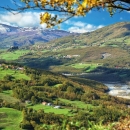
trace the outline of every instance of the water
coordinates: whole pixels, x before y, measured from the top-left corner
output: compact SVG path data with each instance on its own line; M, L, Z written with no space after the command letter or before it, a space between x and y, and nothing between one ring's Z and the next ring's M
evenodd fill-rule
M119 83L104 83L109 89L108 95L109 93L110 95L124 98L130 99L130 85L123 84Z

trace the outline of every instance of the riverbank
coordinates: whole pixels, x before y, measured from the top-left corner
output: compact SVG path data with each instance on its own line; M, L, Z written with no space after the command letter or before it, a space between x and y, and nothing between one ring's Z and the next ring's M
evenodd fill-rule
M108 89L105 89L104 92L108 93L110 95L124 98L129 99L130 99L130 84L127 80L127 82L124 82L121 80L120 79L117 75L113 74L96 73L83 73L77 74L79 73L75 74L75 75L70 73L64 74L62 74L68 77L69 77L73 78L71 77L75 76L76 81L78 79L82 80L81 79L83 80L81 81L85 83L84 79L85 80L89 79L97 82L100 82L107 86ZM86 82L88 82L87 80Z

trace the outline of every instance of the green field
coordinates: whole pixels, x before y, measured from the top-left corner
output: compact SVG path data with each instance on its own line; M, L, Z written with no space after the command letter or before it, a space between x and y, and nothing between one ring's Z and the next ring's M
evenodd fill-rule
M29 52L31 51L27 50L16 50L18 51L10 52L5 52L0 54L0 59L9 60L17 60L19 57L24 55L28 53Z
M7 95L12 96L13 94L12 90L6 90L2 92L3 94Z
M50 68L51 71L58 72L70 72L68 73L72 72L76 73L75 72L77 73L84 72L90 72L94 70L98 67L102 65L100 64L99 66L97 62L97 64L95 63L89 64L91 63L75 63L77 64L66 65L52 66Z
M72 101L65 99L61 99L59 100L67 104L71 104L71 106L79 108L85 108L83 109L87 108L90 109L94 107L95 106L93 106L90 104L85 104L84 102L80 101Z
M23 71L18 70L8 69L3 69L1 66L0 69L0 79L3 79L4 76L9 75L13 76L15 79L23 79L30 80L30 77L29 77L22 72Z
M65 99L59 99L60 101L66 103L64 104L69 104L72 106L68 108L66 107L67 108L63 107L59 109L54 108L54 106L50 106L39 104L33 106L29 106L27 107L32 108L36 110L43 109L44 111L44 112L48 113L52 112L51 113L59 114L72 115L68 112L72 109L80 108L83 109L81 108L88 109L93 109L91 108L95 107L90 104L85 104L84 102L78 101L72 101Z
M72 64L71 67L73 67L77 69L85 69L86 72L90 72L96 69L99 65L97 64L91 63L93 64L85 63L75 63L77 64Z
M14 98L12 95L12 90L6 90L8 91L4 91L0 93L0 99L2 99L7 102L10 103L14 103L19 102L19 99Z
M0 108L0 129L5 130L20 130L19 125L20 121L21 123L22 117L22 113L20 111L10 108Z
M44 109L45 114L46 113L51 113L49 112L57 114L62 114L69 115L69 110L71 109L63 108L57 109L53 107L55 106L50 106L39 104L32 106L28 106L31 108L36 109L34 110Z

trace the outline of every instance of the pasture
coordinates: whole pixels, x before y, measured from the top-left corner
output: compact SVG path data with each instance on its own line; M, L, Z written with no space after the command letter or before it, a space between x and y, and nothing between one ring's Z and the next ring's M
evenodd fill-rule
M20 130L19 125L22 120L22 113L20 111L10 108L0 108L0 129L5 130Z
M5 51L4 52L0 54L0 59L3 59L8 61L15 60L16 60L20 57L24 55L25 55L31 51L28 50L19 50L11 52Z
M87 104L81 101L72 101L65 99L60 99L62 98L58 99L66 104L70 104L72 107L79 108L90 109L94 107L95 106L90 105L92 104Z
M90 63L92 64L88 63L75 63L77 64L72 64L71 67L73 67L77 69L84 69L86 73L87 72L90 72L96 69L99 65L95 63Z
M69 110L71 109L63 108L57 109L53 107L55 106L50 106L39 104L33 106L29 106L29 108L32 108L36 110L43 109L45 113L51 113L60 114L69 115Z
M36 110L43 109L45 113L51 113L60 114L69 115L67 116L73 115L73 112L70 111L76 111L76 107L77 108L83 109L82 108L87 110L91 110L94 106L93 106L90 104L85 104L84 102L78 101L72 101L65 99L61 99L60 97L59 101L65 103L66 105L70 105L68 106L61 106L61 108L59 109L54 108L54 104L53 106L44 105L40 104L33 105L35 106L28 105L28 108L32 108Z
M0 69L0 80L4 78L4 76L9 75L13 76L15 79L23 79L30 80L30 77L24 74L21 70L9 69L3 69L1 66Z
M19 101L19 99L14 98L12 95L12 93L13 95L12 90L7 90L5 91L4 91L0 93L0 99L2 99L7 102L12 103L20 102Z
M12 90L6 90L2 92L3 94L7 95L12 96L13 94Z

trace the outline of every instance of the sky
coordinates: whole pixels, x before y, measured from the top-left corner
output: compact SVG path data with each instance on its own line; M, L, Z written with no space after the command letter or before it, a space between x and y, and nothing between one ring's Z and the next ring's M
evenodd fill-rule
M72 18L65 22L61 24L60 25L60 29L72 32L76 32L81 33L90 32L102 27L113 24L119 22L126 22L126 21L130 22L130 12L126 11L118 12L116 12L111 18L108 12L106 10L100 9L99 11L95 10L94 11L90 11L85 17L76 17ZM41 26L39 17L42 12L39 11L29 10L25 12L20 13L16 15L14 15L8 11L1 9L0 10L0 23L7 24L12 26L27 27L40 27L45 28L45 25L42 25ZM14 4L12 0L2 0L2 2L0 2L0 6L9 6L13 8L15 7ZM15 0L18 1L20 0Z

